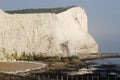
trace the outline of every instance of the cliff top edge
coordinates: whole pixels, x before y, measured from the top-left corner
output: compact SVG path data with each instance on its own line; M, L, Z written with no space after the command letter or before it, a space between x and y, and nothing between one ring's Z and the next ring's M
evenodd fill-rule
M3 11L9 14L26 14L30 13L28 14L33 13L53 13L57 14L65 11L69 9L77 7L82 8L79 6L68 6L70 7L65 7L51 8L43 8L33 9L35 8L31 9L27 9L15 10Z

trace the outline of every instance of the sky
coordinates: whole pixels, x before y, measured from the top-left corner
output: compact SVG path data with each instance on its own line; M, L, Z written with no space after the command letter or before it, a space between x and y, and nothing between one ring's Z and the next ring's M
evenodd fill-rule
M4 10L13 10L31 8L47 8L62 7L71 6L75 5L80 6L85 9L86 12L88 17L88 26L89 32L94 38L98 44L99 48L99 52L112 53L120 53L120 0L0 0L0 8Z

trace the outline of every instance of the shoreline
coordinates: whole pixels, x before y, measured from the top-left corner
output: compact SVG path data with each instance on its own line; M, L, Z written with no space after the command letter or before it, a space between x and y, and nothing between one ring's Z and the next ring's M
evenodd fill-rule
M88 54L87 55L87 56L83 58L81 57L80 56L80 60L84 61L89 60L93 60L101 58L120 58L120 53L90 53Z
M41 64L39 63L45 64L47 65L41 68L31 69L30 69L27 71L20 72L14 73L16 72L12 73L0 72L0 76L5 77L3 76L9 75L9 78L14 77L15 79L13 80L18 80L22 77L26 78L26 80L32 78L36 79L37 78L33 76L33 75L52 72L54 73L55 72L61 72L65 71L64 72L68 71L68 72L72 71L76 71L83 68L88 68L88 65L83 62L87 60L92 60L102 58L120 58L120 54L118 53L86 53L88 54L84 53L86 54L79 54L82 55L78 58L77 59L73 57L74 58L69 60L69 58L66 58L62 60L64 61L59 61L52 59L50 59L51 60L55 60L53 61L48 61L50 60L49 59L44 61L32 61L34 62L30 61L16 61L13 63L18 62L18 63L21 62L25 62L34 63ZM18 77L20 78L17 78Z
M25 61L19 61L13 62L9 62L3 61L5 62L0 62L0 65L3 65L1 66L0 67L0 73L14 74L23 73L24 73L29 71L41 69L47 66L47 64L41 62L37 62Z
M61 61L57 61L57 59L55 60L53 59L55 61L48 62L50 61L16 61L10 62L4 61L0 61L0 63L4 63L2 64L7 63L6 66L5 64L6 68L8 63L9 64L12 65L9 63L13 63L15 65L14 63L19 64L17 63L26 63L38 65L42 65L41 66L34 68L34 65L33 68L29 68L29 65L28 68L27 68L23 71L22 69L22 71L18 69L17 71L12 71L8 72L6 71L2 71L1 66L0 68L0 72L11 73L17 74L18 73L23 73L31 71L34 71L39 69L40 70L42 68L46 68L47 65L48 67L47 68L51 67L49 66L54 67L54 65L58 66L58 65L62 66L60 65L65 65L59 68L61 68L64 69L66 64L67 65L69 65L69 64L72 66L76 66L78 64L72 64L74 65L71 64L70 63L72 62L68 60L70 59L69 58L71 58L72 59L73 58L73 62L73 63L77 63L75 62L79 63L80 66L84 65L85 67L86 63L85 65L85 61L89 60L93 60L101 58L120 58L120 54L118 53L83 53L79 54L79 55L77 59L75 57L70 57L63 58L63 61L59 60ZM25 64L23 64L22 68L23 67L24 67ZM50 59L52 60L52 58Z

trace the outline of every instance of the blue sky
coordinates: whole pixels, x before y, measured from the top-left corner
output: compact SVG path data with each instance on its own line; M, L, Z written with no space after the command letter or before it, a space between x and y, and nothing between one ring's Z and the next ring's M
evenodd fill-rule
M84 8L87 14L88 18L88 23L89 33L94 37L97 42L99 46L99 52L109 52L114 53L112 52L119 53L120 53L120 21L120 0L0 0L0 8L4 10L24 9L29 8L39 8L56 7L60 7L76 5L81 6Z

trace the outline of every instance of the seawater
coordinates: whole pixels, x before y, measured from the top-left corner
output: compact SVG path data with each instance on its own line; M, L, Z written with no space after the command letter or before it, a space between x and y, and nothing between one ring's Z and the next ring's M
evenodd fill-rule
M106 64L111 65L109 64L114 65L118 65L119 67L120 63L120 58L98 58L98 59L86 61L86 63L90 63L90 62L97 65L103 65L105 64L108 65ZM92 64L91 63L91 65L92 65Z
M85 62L90 68L93 67L91 68L95 68L97 69L92 71L93 73L94 74L107 75L105 76L112 75L120 76L120 58L97 58L99 59L85 61Z

